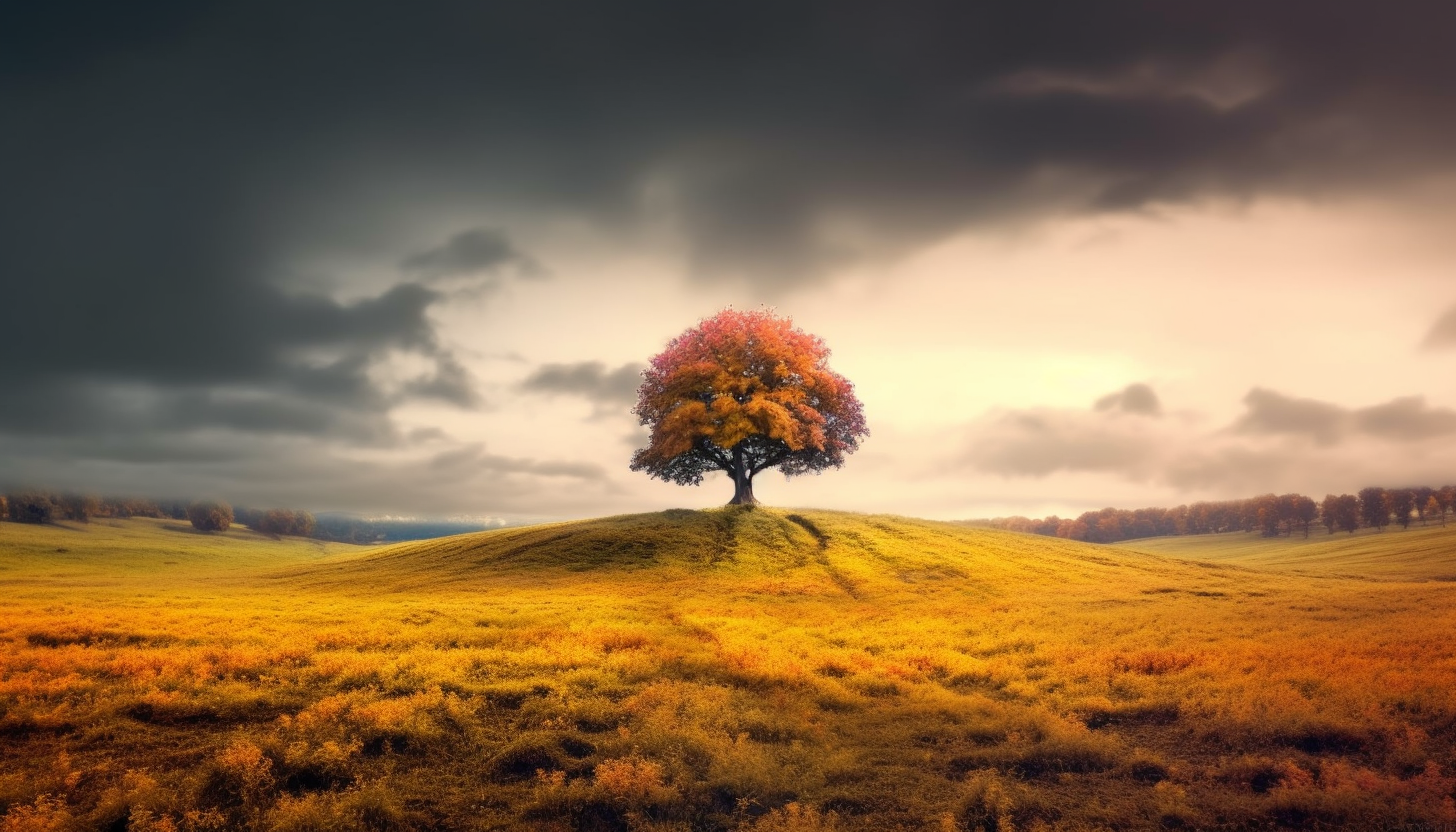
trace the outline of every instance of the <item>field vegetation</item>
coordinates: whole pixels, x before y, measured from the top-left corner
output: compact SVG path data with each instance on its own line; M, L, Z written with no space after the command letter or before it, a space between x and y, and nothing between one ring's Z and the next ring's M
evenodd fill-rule
M900 518L736 506L519 528L367 549L234 530L205 536L181 521L137 519L39 526L0 524L0 825L3 830L595 830L962 830L1363 827L1437 829L1456 823L1456 606L1456 584L1334 568L1304 573L1022 534Z
M1314 575L1338 574L1401 580L1456 581L1456 523L1448 526L1427 525L1385 529L1363 528L1352 533L1316 534L1308 538L1268 538L1257 533L1235 532L1222 534L1152 538L1126 542L1122 546L1137 551L1224 563L1270 568Z

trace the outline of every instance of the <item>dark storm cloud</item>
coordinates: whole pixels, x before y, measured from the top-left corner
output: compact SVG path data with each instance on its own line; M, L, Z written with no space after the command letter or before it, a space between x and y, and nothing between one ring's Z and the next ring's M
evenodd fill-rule
M642 382L643 364L628 363L611 370L601 362L589 361L569 364L554 363L542 365L521 383L521 389L531 392L580 396L590 401L599 408L620 407L625 413L625 407L636 400L638 389Z
M1456 435L1456 410L1430 407L1420 396L1400 397L1379 405L1352 409L1312 399L1291 397L1271 390L1255 387L1243 400L1248 411L1234 424L1234 431L1246 434L1282 435L1307 437L1322 445L1332 445L1357 435L1371 436L1393 442L1418 442L1440 436Z
M1456 146L1456 4L1410 0L1376 4L1289 2L760 3L419 3L404 7L336 0L263 3L8 3L0 15L0 334L0 436L130 430L136 424L389 441L388 410L406 396L429 396L466 405L478 402L469 379L436 334L428 313L443 297L436 281L533 271L533 262L493 222L459 234L459 217L567 218L630 234L640 221L664 222L682 234L700 278L727 275L785 288L822 277L826 265L905 251L966 226L1058 213L1133 209L1218 195L1299 195L1387 187L1451 167ZM350 284L351 274L326 275L341 288L337 297L306 288L307 263L363 261L403 265L399 285ZM436 363L433 372L388 388L370 372L398 351ZM452 218L438 236L420 236L439 216ZM1441 324L1430 344L1453 343Z
M27 302L1 312L16 343L0 374L11 394L0 401L0 430L49 433L151 426L182 430L219 427L265 432L339 435L341 426L381 416L401 396L432 396L468 406L476 402L467 374L450 353L440 348L425 311L439 296L416 284L400 284L375 297L345 304L323 296L286 293L274 287L210 285L201 279L196 287L179 287L177 296L27 298L57 313L41 314ZM368 377L375 362L395 352L417 353L436 365L435 373L388 391ZM55 289L21 286L14 294L59 294ZM363 432L380 439L388 432L377 427ZM357 439L362 431L351 429L343 432Z
M1156 394L1148 384L1134 383L1119 391L1100 398L1095 402L1094 409L1100 411L1118 411L1153 416L1161 416L1161 404Z
M21 227L75 230L55 209L87 196L81 231L122 210L147 218L188 216L212 254L221 245L274 256L302 244L356 245L430 202L561 209L612 222L633 216L649 191L660 195L706 268L766 279L810 278L825 262L909 246L969 223L1044 210L1088 211L1194 199L1210 194L1298 193L1374 185L1396 175L1449 167L1453 154L1456 6L1417 0L1379 4L1292 2L1171 3L1131 0L1095 4L1045 1L1010 4L941 3L507 3L427 2L402 10L381 4L329 2L139 8L112 34L88 21L116 18L110 9L23 12L5 28L0 83L14 127L4 141L15 169L10 193L33 214ZM411 268L453 269L495 262L511 250L478 234L408 258ZM833 230L840 221L869 232L847 239Z

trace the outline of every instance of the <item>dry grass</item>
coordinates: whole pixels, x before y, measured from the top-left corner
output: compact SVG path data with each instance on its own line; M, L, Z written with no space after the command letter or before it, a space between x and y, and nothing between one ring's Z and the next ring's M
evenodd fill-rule
M1456 585L1292 574L921 521L820 511L722 510L641 515L491 532L366 551L239 535L202 538L151 520L72 528L0 527L0 829L263 830L397 829L852 830L1361 827L1432 828L1456 822L1456 702Z
M1369 528L1329 534L1322 528L1312 529L1309 537L1265 538L1257 532L1236 532L1212 535L1193 535L1125 541L1118 546L1141 552L1277 569L1312 575L1346 575L1404 580L1435 580L1456 581L1456 522L1444 527L1435 522L1425 526L1416 524L1407 529L1392 525L1383 531Z

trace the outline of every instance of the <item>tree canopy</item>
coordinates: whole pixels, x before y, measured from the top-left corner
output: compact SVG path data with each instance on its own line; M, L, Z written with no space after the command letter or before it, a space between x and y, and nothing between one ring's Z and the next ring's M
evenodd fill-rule
M224 502L204 501L199 501L191 504L187 509L187 516L194 528L200 531L208 532L213 531L227 531L230 527L234 518L231 506Z
M752 476L775 466L788 477L840 467L868 433L861 405L850 382L827 367L828 349L820 338L794 327L791 321L765 310L745 311L726 309L671 340L644 372L634 412L651 431L648 446L635 452L630 468L677 484L700 484L706 472L724 470L736 483L732 504L754 504Z

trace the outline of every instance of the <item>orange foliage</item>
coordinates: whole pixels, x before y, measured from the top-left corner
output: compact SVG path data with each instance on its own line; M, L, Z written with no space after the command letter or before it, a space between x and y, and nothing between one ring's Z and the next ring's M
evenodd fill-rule
M820 338L793 327L792 322L765 311L740 312L728 308L672 340L646 369L635 412L651 430L650 444L633 455L632 468L678 484L699 484L705 472L720 469L745 482L764 468L779 467L789 476L839 466L868 432L852 384L826 367L829 351Z

